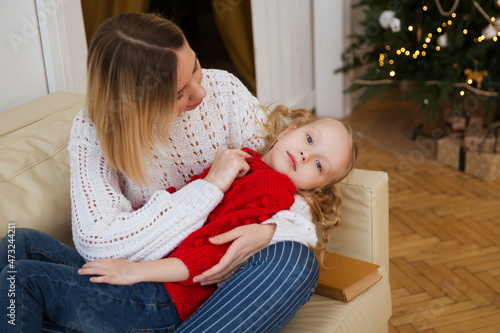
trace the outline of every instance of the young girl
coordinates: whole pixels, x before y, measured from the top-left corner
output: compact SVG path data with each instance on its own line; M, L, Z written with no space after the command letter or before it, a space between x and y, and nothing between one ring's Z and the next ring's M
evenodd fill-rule
M162 282L175 304L181 320L186 320L197 308L203 304L216 289L216 285L201 285L192 279L218 263L230 245L213 245L208 239L242 225L263 222L279 211L290 208L294 202L294 195L297 191L308 201L316 221L322 226L323 240L319 246L322 250L328 241L328 231L340 223L338 211L341 200L335 185L351 171L357 156L357 145L349 128L333 118L316 118L304 110L291 110L283 106L277 106L270 115L265 125L265 140L267 144L259 153L247 148L235 152L239 158L229 170L226 184L220 185L225 194L223 199L210 215L205 225L191 234L165 259L135 263L117 259L103 259L85 264L79 272L83 275L99 275L90 278L91 282L127 285L142 282ZM193 177L192 181L198 179L207 179L209 168L201 174ZM230 153L220 150L212 167L216 167L221 155ZM226 191L228 183L232 183Z

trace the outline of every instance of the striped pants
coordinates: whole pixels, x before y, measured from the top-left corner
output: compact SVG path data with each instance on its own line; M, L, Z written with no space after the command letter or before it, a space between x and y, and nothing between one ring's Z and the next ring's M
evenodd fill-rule
M14 247L7 236L0 241L0 332L70 332L115 333L130 332L164 333L173 331L197 333L216 332L275 332L284 326L311 296L318 280L318 265L314 255L306 246L295 242L280 242L272 245L250 257L231 278L224 282L204 305L181 325L175 306L161 283L144 282L129 286L120 286L92 283L87 276L80 276L77 271L85 261L75 250L44 233L29 229L15 229L15 263L10 264L8 255ZM11 324L9 315L14 316Z
M200 309L179 327L175 332L276 332L284 326L294 315L300 307L308 301L312 294L318 279L318 265L313 253L305 246L296 242L287 241L274 244L250 257L240 268L237 273L225 282Z

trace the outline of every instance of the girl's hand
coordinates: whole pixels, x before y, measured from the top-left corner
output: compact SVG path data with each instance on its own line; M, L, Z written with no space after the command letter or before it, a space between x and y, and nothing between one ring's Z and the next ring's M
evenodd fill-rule
M217 283L219 285L234 274L241 265L252 255L268 246L275 232L276 225L272 224L266 225L253 224L238 227L232 230L209 239L212 244L222 244L233 241L226 253L219 262L210 269L199 275L193 278L193 282L199 282L203 285L213 284Z
M243 151L238 149L222 149L217 152L213 163L207 175L204 180L211 183L225 193L227 191L234 180L246 174L250 167L244 159L251 156Z
M127 260L110 258L108 259L99 259L95 261L84 264L81 269L78 270L78 274L83 275L98 275L90 277L90 281L96 283L107 283L117 285L131 285L140 282L136 269L136 263L125 261Z

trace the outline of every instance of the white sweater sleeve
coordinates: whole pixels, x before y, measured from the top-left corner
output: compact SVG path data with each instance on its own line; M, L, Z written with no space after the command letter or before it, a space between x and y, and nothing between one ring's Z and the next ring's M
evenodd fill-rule
M276 230L271 242L271 244L281 241L296 241L311 247L315 247L318 241L315 224L312 221L312 217L309 206L300 195L295 195L295 202L290 209L279 212L269 219L263 222L262 224L276 224Z
M132 261L154 260L162 257L169 253L189 234L203 225L208 215L222 199L222 192L209 183L202 180L194 181L173 194L163 190L155 190L141 208L134 210L131 203L122 192L117 172L107 164L91 124L80 114L75 118L69 145L71 173L72 221L73 238L77 251L87 260L110 257L121 258Z

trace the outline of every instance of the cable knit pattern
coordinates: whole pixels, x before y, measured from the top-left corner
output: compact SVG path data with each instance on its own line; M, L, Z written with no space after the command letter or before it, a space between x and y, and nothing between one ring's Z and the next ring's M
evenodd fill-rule
M256 137L256 119L265 120L265 113L257 107L258 101L237 78L227 72L218 70L203 70L202 84L206 90L206 96L201 105L194 110L179 114L170 134L171 148L163 147L165 155L152 148L160 168L149 170L154 187L138 187L127 178L113 170L105 159L94 127L83 110L75 117L68 147L70 155L71 172L72 225L74 243L81 255L88 261L108 257L122 258L131 261L156 260L173 251L191 232L201 227L211 211L217 206L223 196L222 192L204 180L198 180L183 187L192 176L200 173L211 164L217 151L221 148L246 146L255 149L264 143ZM277 223L277 228L273 241L295 240L308 244L315 244L317 239L308 209L304 210L305 202L296 199L298 206L292 206L291 216L274 217L266 223ZM171 186L182 189L172 194L168 193L165 189Z
M216 289L215 285L202 286L198 283L193 283L192 279L218 263L231 244L214 245L209 242L209 238L228 231L236 227L253 223L260 223L266 220L279 211L289 209L294 202L295 187L288 177L270 169L260 158L259 154L247 148L242 148L253 157L245 159L251 168L244 177L235 180L220 203L209 216L205 225L188 236L169 256L181 259L189 270L189 278L185 281L174 283L163 283L176 306L181 320L185 320L199 308L210 296ZM193 178L196 179L205 177L210 167L200 175Z

